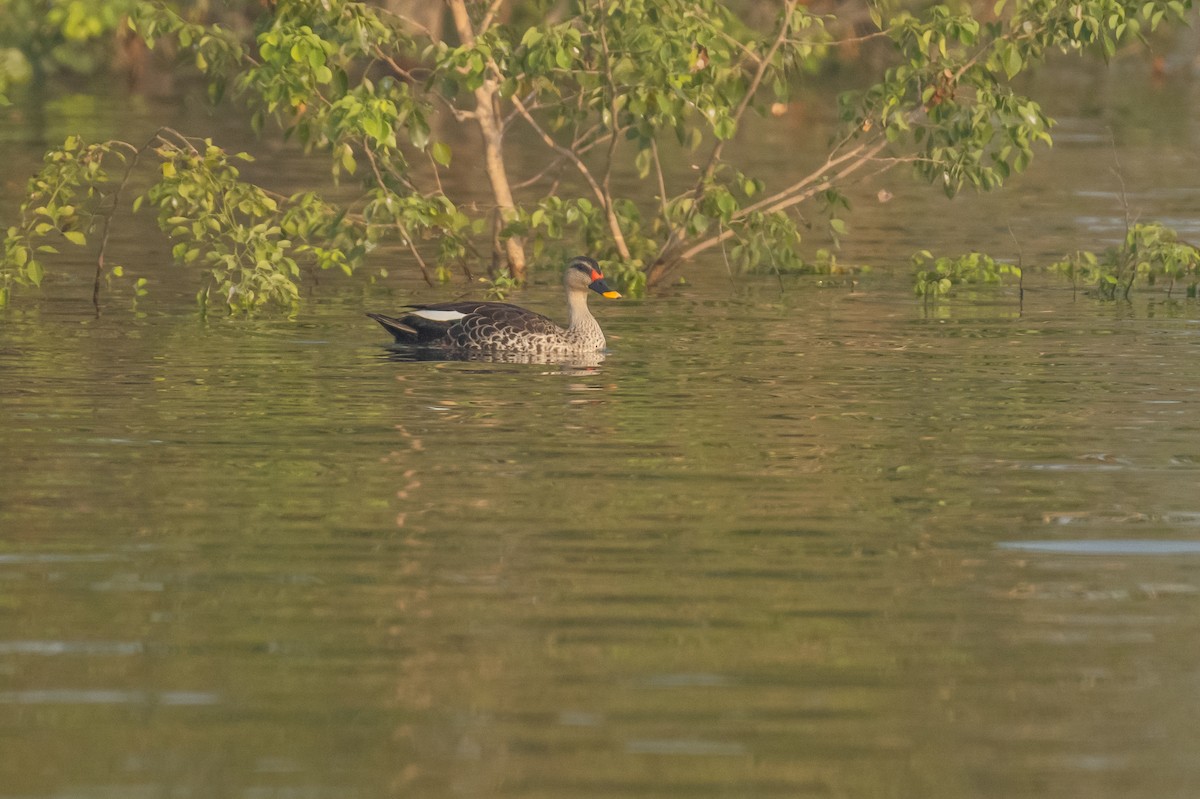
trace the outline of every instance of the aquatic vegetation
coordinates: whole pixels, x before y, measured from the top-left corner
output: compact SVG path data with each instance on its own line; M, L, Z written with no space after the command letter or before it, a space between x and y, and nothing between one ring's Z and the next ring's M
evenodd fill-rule
M1066 277L1076 289L1083 287L1092 289L1103 299L1127 298L1139 279L1150 287L1165 283L1168 296L1173 294L1177 284L1182 284L1187 297L1195 299L1200 281L1200 248L1179 240L1177 232L1161 223L1137 223L1130 226L1121 245L1108 248L1101 253L1078 251L1051 265L1049 269Z

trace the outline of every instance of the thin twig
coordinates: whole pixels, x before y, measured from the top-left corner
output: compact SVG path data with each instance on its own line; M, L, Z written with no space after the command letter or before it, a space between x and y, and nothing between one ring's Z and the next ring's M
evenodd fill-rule
M404 243L417 262L423 277L426 283L429 287L433 287L434 283L431 278L426 264L412 240L412 237L406 229L397 223L396 227L401 232Z
M434 41L433 33L428 27L406 15L382 6L373 10L392 16L402 24L409 26L418 33L426 36Z
M611 56L608 45L605 25L601 23L598 27L605 75L605 85L609 91L609 111L611 115L611 123L614 130L619 126L618 118L619 112L615 87L615 79L612 71ZM616 149L619 141L618 136L610 136L601 185L604 193L606 209L611 212L613 203L610 182L611 173ZM599 11L603 14L603 0L599 1Z
M824 180L800 193L782 200L766 208L764 212L770 214L793 206L816 195L820 192L831 188L840 180L857 171L863 166L874 161L873 156L887 146L887 142L884 138L863 153L861 157L848 164L830 178ZM735 219L744 217L744 213L736 214Z
M374 49L376 58L386 64L392 70L415 86L422 83L413 72L403 67L377 45ZM469 121L475 118L474 112L457 108L449 99L439 92L431 92L434 98L445 106L446 110L459 122Z
M539 182L553 171L562 167L565 159L561 156L555 156L546 167L533 176L524 181L514 184L512 188L516 190L527 188Z
M1121 248L1122 257L1121 262L1121 268L1130 267L1129 279L1125 286L1124 299L1128 298L1137 275L1137 269L1134 263L1133 252L1130 246L1130 230L1132 222L1126 187L1116 145L1115 135L1110 126L1109 130L1112 147L1114 166L1112 170L1120 185L1119 194L1123 212L1125 233ZM1118 272L1118 281L1123 276Z
M664 223L669 222L669 209L667 193L664 174L657 146L656 139L652 137L650 141L652 160L655 170L659 193L660 207Z
M724 243L722 240L721 247L722 255L728 278L732 287L735 283L732 268L729 260L727 251ZM723 223L718 219L718 230L723 232Z
M510 100L518 111L538 136L548 147L573 164L590 186L598 200L603 204L604 200L603 192L588 168L574 151L557 143L539 124L532 116L518 97L514 96Z
M152 147L156 141L160 141L160 134L168 128L158 130L141 148L136 148L124 142L112 142L124 146L132 151L132 157L126 168L124 176L112 196L112 207L104 219L93 286L92 300L95 313L98 318L101 312L99 300L100 285L105 269L106 252L110 236L112 221L120 202L120 198L130 179L143 153Z
M838 47L847 45L858 44L880 38L886 38L890 35L887 31L881 30L872 33L841 39L831 39L825 42L819 43L825 46Z
M1006 225L1010 236L1013 240L1017 250L1018 288L1019 286L1019 313L1023 313L1023 300L1024 296L1023 275L1023 254L1021 245L1012 228L1011 223Z
M390 191L388 188L371 149L364 139L363 144L363 151L375 177L377 185L385 191Z
M556 142L537 122L517 97L513 96L511 101L528 123L547 146L564 157L573 164L592 190L600 204L605 210L610 232L619 255L625 260L630 260L631 256L612 205L607 199L604 191L586 165L576 153Z
M505 0L493 0L484 17L477 28L477 32L481 33L488 30L491 26Z
M818 169L775 194L741 210L733 217L736 221L759 211L770 212L780 207L788 207L796 203L790 200L796 194L802 192L801 197L805 199L815 194L815 190L804 188L816 181L821 181L821 186L829 182L822 179L831 169L853 159L852 164L857 163L859 167L886 146L886 139L881 139L873 144L862 143L839 156L830 158Z
M431 168L437 192L440 195L445 196L440 176L439 166L432 156L432 152L427 150L427 155Z
M755 96L776 53L785 41L790 30L790 16L800 0L786 0L783 11L779 32L760 62L742 98L730 118L736 127ZM727 140L717 140L693 192L698 197L702 194L704 186L712 177Z
M757 204L741 211L733 217L732 221L737 223L756 210L761 210L765 213L774 213L785 210L810 198L820 192L833 187L836 183L857 171L866 164L872 162L872 156L887 145L886 140L882 140L863 153L862 157L847 165L831 177L827 177L798 194L784 196L772 205ZM683 262L708 249L721 243L737 233L734 228L728 228L716 235L700 241L685 251L672 261L672 266L664 266L660 272L661 276L667 274L674 264ZM829 165L828 162L824 168L812 174L819 177L824 174ZM790 189L774 196L779 197L789 194ZM814 177L810 176L801 183L809 183Z

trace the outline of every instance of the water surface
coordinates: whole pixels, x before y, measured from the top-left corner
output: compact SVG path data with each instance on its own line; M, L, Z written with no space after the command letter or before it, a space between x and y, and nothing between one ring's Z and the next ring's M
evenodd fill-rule
M717 256L690 271L688 284L639 301L593 302L612 349L596 366L404 361L364 313L463 289L425 290L408 275L374 286L326 280L295 320L198 318L187 273L168 273L135 312L118 292L95 318L86 259L0 318L0 798L12 797L945 797L1192 797L1199 782L1195 642L1200 636L1200 307L1156 292L1113 305L1078 296L1052 278L1030 275L1023 302L1013 286L966 295L932 308L913 301L904 271L873 270L853 288L839 280L728 276ZM1029 253L1106 242L1122 224L1110 176L1095 168L1107 120L1081 114L1063 123L1075 131L1006 197L944 202L919 189L855 218L857 258L900 266L915 246L950 252L1011 241L1009 219ZM1194 126L1188 122L1152 140L1125 135L1120 158L1147 217L1197 207ZM512 299L561 317L552 276ZM127 233L122 245L151 270L156 246Z

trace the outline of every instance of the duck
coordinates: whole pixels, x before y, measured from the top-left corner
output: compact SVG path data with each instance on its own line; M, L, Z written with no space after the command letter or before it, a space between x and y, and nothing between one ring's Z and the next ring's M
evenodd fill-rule
M565 329L547 317L517 305L500 302L461 301L407 306L407 313L397 317L367 312L367 316L377 322L393 335L397 343L462 352L521 353L540 356L571 355L603 351L607 343L600 326L588 308L588 290L610 299L620 298L621 294L608 286L596 260L587 256L578 256L571 259L565 268L563 280L568 310L568 324Z

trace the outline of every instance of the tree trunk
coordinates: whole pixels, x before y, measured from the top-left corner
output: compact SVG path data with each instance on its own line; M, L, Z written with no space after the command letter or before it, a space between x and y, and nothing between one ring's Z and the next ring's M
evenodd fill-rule
M503 131L495 112L499 84L494 76L488 76L474 92L476 106L473 113L480 130L484 147L485 167L502 224L517 219L517 211L503 158ZM525 280L527 272L523 238L512 236L504 241L505 252L511 276L519 280ZM466 46L474 45L475 35L467 10L465 0L446 0L451 10L460 40Z

